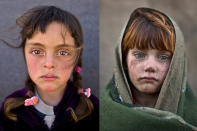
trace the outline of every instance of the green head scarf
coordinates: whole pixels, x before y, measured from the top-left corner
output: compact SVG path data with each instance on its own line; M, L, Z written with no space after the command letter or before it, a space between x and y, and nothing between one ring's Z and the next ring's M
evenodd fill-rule
M112 79L104 90L102 91L100 99L100 130L103 131L141 131L151 130L152 131L166 130L170 131L179 130L197 130L197 100L187 83L187 67L183 35L181 31L173 19L170 18L171 22L172 22L175 29L176 39L175 48L168 72L162 86L156 103L154 108L144 107L137 107L133 105L132 100L132 95L125 72L123 68L122 59L122 49L121 41L118 42L118 45L115 51L115 58L116 62Z

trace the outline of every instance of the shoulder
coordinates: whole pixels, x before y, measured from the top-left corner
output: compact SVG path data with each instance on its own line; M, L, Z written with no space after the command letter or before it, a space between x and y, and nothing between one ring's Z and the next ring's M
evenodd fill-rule
M93 104L94 108L92 114L91 113L90 118L92 118L94 122L94 124L98 122L99 116L99 101L97 97L95 95L91 94L91 96L89 98Z
M10 120L5 116L3 111L1 109L0 114L0 131L2 131L7 130L5 131L9 130L13 130L13 129L15 122Z
M92 94L89 98L93 104L94 108L93 112L92 113L92 114L94 118L95 120L96 118L96 122L99 118L99 102L98 98L94 95Z
M91 96L89 98L91 101L94 107L94 108L91 114L78 122L78 126L80 126L80 129L85 129L87 131L93 131L91 130L98 131L99 129L99 101L97 97L95 95L91 94Z
M93 104L95 109L96 107L98 110L99 106L99 101L97 97L95 95L91 94L91 96L89 98Z
M25 96L26 92L27 94L27 89L25 88L21 88L23 89L17 90L6 97L6 99L8 98L12 98L15 97L13 98L17 97L21 97Z
M195 125L196 127L197 125L197 113L196 115L197 107L197 98L192 90L188 85L185 92L185 98L180 101L183 101L184 102L183 109L184 110L183 117L185 120L191 124Z
M2 113L4 109L4 104L7 99L12 98L16 98L25 96L25 95L27 92L26 88L21 88L23 89L17 90L6 97L2 103L1 104L1 108L0 109Z

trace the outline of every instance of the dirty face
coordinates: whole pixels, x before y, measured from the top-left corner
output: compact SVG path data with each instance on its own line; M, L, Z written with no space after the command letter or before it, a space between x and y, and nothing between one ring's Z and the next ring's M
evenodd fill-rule
M66 84L70 77L73 70L75 61L76 61L77 51L75 47L75 43L74 39L66 28L62 26L62 24L55 22L50 23L46 28L46 32L44 33L43 33L39 31L35 32L32 38L26 40L25 51L25 57L28 69L29 75L32 80L36 85L37 89L42 92L52 92L61 91L65 89ZM62 37L62 31L66 32L64 37Z
M171 60L172 55L173 54L168 51L162 51L155 49L151 49L141 50L134 48L135 49L130 49L127 56L127 62L128 72L130 80L137 90L143 93L150 94L158 93L159 92L165 78L168 71Z

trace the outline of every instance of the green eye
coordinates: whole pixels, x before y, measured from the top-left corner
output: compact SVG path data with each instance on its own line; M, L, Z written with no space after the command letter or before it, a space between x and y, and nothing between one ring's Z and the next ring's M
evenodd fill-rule
M140 52L135 53L133 54L136 58L137 59L144 59L145 58L145 54Z
M167 61L171 58L169 56L165 55L160 55L159 58L159 60L163 61Z

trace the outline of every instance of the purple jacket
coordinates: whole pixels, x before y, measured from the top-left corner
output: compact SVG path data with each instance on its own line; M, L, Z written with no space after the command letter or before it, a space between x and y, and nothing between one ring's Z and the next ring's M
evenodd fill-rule
M71 119L71 116L70 111L65 110L69 107L75 108L77 105L79 100L79 96L77 93L77 89L73 87L73 86L72 82L68 82L67 87L67 88L62 99L59 104L55 107L54 112L56 116L56 117L50 130L53 131L64 131L62 130L77 131L81 130L84 131L98 131L99 129L99 103L97 98L93 95L90 96L90 100L91 100L94 106L94 110L92 114L81 120L76 123ZM4 114L3 105L2 106L0 112L0 131L49 131L49 128L44 123L44 122L43 118L41 114L39 115L38 111L32 106L22 106L16 109L18 120L16 121L12 121L7 119ZM19 90L8 96L8 98L13 97L18 97L25 96L26 92L27 92L26 88L22 88L24 89Z

